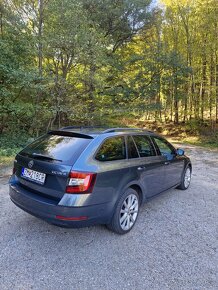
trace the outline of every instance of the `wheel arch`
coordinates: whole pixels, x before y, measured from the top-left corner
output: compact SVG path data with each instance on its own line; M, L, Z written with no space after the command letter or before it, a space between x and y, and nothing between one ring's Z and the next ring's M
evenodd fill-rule
M128 187L131 188L137 192L139 196L140 206L142 204L144 200L144 196L141 188L138 184L133 184L130 186Z
M192 173L192 165L190 161L188 161L185 166L184 170L186 170L186 168L190 167Z
M137 180L133 180L125 184L121 184L124 186L120 186L117 191L116 200L115 205L114 203L114 208L116 207L117 203L118 203L120 198L125 191L129 189L129 188L134 190L138 193L139 197L140 205L146 201L146 188L144 188L142 184Z

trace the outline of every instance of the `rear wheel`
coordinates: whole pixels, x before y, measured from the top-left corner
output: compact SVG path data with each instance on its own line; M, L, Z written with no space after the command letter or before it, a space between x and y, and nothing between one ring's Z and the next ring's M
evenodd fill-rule
M119 234L124 234L130 231L134 225L137 219L139 210L139 195L134 189L130 188L128 188L121 197L118 202L111 222L108 226L108 228L115 232Z
M178 187L178 189L186 190L189 186L191 181L191 169L189 165L188 167L186 167L185 171L184 171L181 184Z

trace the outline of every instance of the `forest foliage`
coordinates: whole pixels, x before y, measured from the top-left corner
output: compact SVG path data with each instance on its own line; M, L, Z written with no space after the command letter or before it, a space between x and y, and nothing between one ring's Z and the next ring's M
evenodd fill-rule
M163 0L155 5L148 0L0 0L0 135L22 132L22 135L36 136L50 129L70 125L107 125L128 124L133 120L150 121L199 124L210 122L212 130L218 121L218 0Z

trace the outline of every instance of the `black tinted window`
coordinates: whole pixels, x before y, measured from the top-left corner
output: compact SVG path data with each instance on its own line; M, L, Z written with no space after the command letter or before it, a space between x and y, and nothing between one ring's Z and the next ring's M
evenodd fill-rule
M46 156L55 159L63 161L69 161L73 159L78 157L80 153L84 150L86 146L90 143L91 139L73 137L69 136L50 135L49 133L49 135L45 135L36 140L32 143L30 144L19 153L22 155L32 155L33 159L35 154ZM34 157L37 158L37 156Z
M139 156L134 142L131 136L130 135L127 139L128 156L128 158L138 158Z
M96 159L100 161L109 161L125 159L126 158L126 154L125 141L123 137L114 137L116 138L111 138L106 140L100 148L96 155Z
M136 135L138 136L133 136L133 138L135 142L140 155L140 157L147 157L156 155L155 152L155 151L148 137L144 135Z

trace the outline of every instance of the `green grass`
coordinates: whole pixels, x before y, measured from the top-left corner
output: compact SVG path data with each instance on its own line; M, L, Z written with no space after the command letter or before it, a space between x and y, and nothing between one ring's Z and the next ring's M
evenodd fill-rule
M14 157L16 156L0 156L0 169L4 167L8 167L13 165Z
M192 145L202 147L209 149L214 149L218 150L218 141L215 139L208 138L197 136L187 136L187 135L184 137L172 137L168 135L167 138L171 143L178 143L186 145Z
M192 145L200 146L205 148L214 149L218 149L218 141L217 139L201 137L195 137L197 138L191 137L186 137L183 141L184 143L188 143Z
M152 130L156 130L163 135L169 137L167 138L173 141L173 142L184 143L203 147L211 149L218 149L218 127L213 129L206 123L201 125L198 123L194 122L190 122L186 124L180 124L176 125L172 123L165 124L161 123L153 123L151 124L151 128Z
M19 133L21 134L15 133L17 134L2 134L0 140L0 170L8 167L12 167L13 165L13 161L16 155L25 145L28 142L29 136L25 134Z

